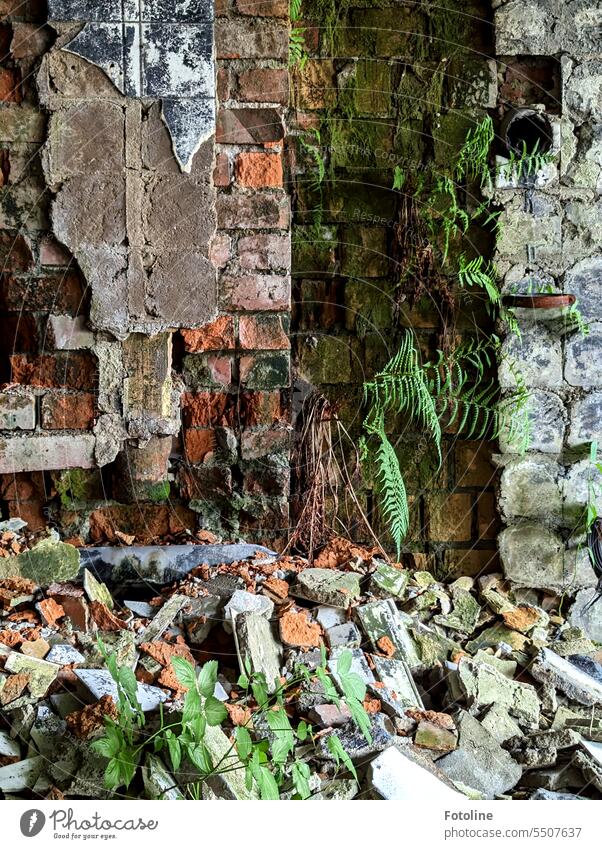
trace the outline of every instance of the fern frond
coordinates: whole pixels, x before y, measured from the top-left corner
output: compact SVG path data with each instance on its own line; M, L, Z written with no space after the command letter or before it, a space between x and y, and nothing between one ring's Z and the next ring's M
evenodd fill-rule
M405 486L398 459L392 445L383 431L377 434L379 442L375 457L377 468L377 474L380 497L381 508L392 538L396 547L397 558L400 559L401 545L407 534L409 527L409 511Z

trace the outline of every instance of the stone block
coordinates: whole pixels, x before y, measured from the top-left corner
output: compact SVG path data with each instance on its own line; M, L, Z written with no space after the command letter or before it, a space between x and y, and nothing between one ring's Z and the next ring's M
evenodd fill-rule
M31 395L16 394L3 392L0 395L0 430L34 430L36 422L35 397Z
M560 338L544 328L539 327L524 329L521 336L512 335L507 337L502 345L502 357L499 367L498 378L502 388L511 390L517 386L513 373L514 367L521 372L528 387L543 388L551 388L561 386L563 382L562 359L562 343Z
M288 310L290 305L290 292L291 284L289 276L267 275L248 275L244 276L223 276L220 282L220 287L224 304L228 309L253 311L266 310Z
M565 379L570 385L588 389L602 386L602 323L596 322L590 325L589 334L585 337L578 333L573 334L566 342L565 355Z
M46 151L48 175L51 183L61 183L64 179L74 176L96 174L100 172L117 173L124 167L125 118L123 108L119 104L95 100L89 102L81 101L76 104L70 104L52 114L49 124Z
M562 39L565 30L561 27L562 5L554 0L532 0L526 3L522 0L511 0L495 10L494 25L496 41L496 54L501 55L552 55L566 48Z
M564 546L559 534L541 525L532 523L524 523L506 528L499 536L499 550L505 577L517 586L561 591L569 586L571 576L566 573L564 565Z
M568 439L568 444L572 447L582 446L595 441L598 442L602 441L602 392L596 391L587 394L573 402L570 411L570 425Z
M95 438L89 434L46 435L20 436L0 440L0 473L11 473L44 470L59 470L71 468L91 468L95 466L94 452Z
M530 433L529 450L535 452L558 454L562 451L567 423L567 414L564 403L560 396L554 392L537 389L532 389L529 394L528 407L528 413L530 425ZM502 433L500 437L500 449L505 452L512 452L513 446Z
M564 83L564 101L573 120L580 124L587 122L598 123L602 122L602 59L588 59L576 65Z
M252 19L229 18L231 19L218 19L215 26L215 42L217 59L276 59L282 61L286 61L288 57L288 28L283 22L262 22L260 26Z
M566 274L564 286L565 291L575 294L578 300L578 307L584 318L589 321L596 321L602 314L602 256L595 256L581 261L571 268ZM596 226L599 230L600 214L596 219Z
M254 390L271 390L283 387L287 387L290 383L290 356L286 351L276 353L262 353L241 357L240 362L240 380L242 388Z
M503 517L507 522L520 518L536 519L543 522L558 523L562 522L562 511L563 507L560 481L563 471L559 464L544 456L528 456L509 461L501 474L499 505Z
M469 541L472 537L472 522L473 496L468 493L439 493L429 495L427 502L427 518L430 538L435 541L447 541L454 542Z
M154 248L163 250L167 248L200 246L206 250L215 229L214 208L214 191L209 182L201 179L195 180L186 175L157 175L150 178L145 187L143 214L144 236L146 242Z
M94 334L87 328L85 317L81 316L73 317L69 315L51 315L48 320L48 326L49 343L59 350L79 350L92 348L94 341Z
M212 321L217 312L217 294L216 269L202 250L184 249L177 251L167 249L161 250L146 282L145 303L150 318L142 320L142 328L151 331L165 327L193 327Z
M598 513L602 515L602 475L595 466L586 459L573 464L568 468L562 484L564 518L568 527L576 527L585 514L587 504L591 499L598 509Z

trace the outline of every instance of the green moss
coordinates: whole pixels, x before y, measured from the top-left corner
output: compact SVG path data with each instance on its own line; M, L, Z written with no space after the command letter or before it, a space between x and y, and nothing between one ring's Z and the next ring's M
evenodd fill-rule
M97 471L91 471L79 469L73 469L53 475L54 484L62 506L69 509L76 503L100 499L104 497L101 474Z
M162 481L150 486L147 491L147 500L155 502L161 502L167 500L170 495L170 481Z

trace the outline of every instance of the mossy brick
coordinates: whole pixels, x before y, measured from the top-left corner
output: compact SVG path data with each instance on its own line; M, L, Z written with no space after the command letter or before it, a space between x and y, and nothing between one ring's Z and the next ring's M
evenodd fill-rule
M23 105L6 105L2 105L0 125L0 142L33 142L42 143L45 139L46 119L44 113L37 108Z
M365 337L377 328L380 330L392 328L395 305L393 298L394 283L390 278L369 280L351 279L345 281L344 295L345 301L345 325L346 329L357 332L360 337ZM376 338L370 335L371 343Z
M334 336L308 337L304 342L300 342L298 369L299 375L310 383L318 385L329 384L348 384L354 382L359 356L359 343L357 339L351 336Z
M262 390L270 390L288 386L290 382L290 358L288 352L273 352L269 353L260 353L240 358L240 376L241 384L245 389Z
M306 226L295 224L293 229L292 248L292 264L297 274L313 273L315 271L327 271L334 268L335 254L339 239L337 227L321 227L317 235L314 228Z
M345 226L341 231L341 255L340 274L360 278L376 278L386 276L390 269L390 265L387 247L387 233L385 227L359 226Z
M426 503L426 512L428 525L429 537L433 540L444 542L469 542L472 537L473 495L469 493L444 493L430 493Z
M40 541L31 549L15 557L6 558L0 565L0 578L5 577L18 576L32 580L42 587L47 586L56 581L68 581L77 577L80 565L79 551L74 546L49 537Z
M341 55L350 55L388 57L402 57L415 58L421 41L424 40L428 25L426 16L411 8L398 6L394 8L363 8L353 9L350 16L350 26L342 29L340 44Z
M348 167L353 168L394 168L395 158L393 154L393 145L395 126L392 119L354 118L352 119L332 119L329 123L329 140L331 163L334 168Z
M294 72L294 88L298 107L307 110L321 110L335 105L337 100L337 93L335 71L332 59L321 59L309 58L302 67L297 67Z
M340 177L335 185L328 185L324 194L326 217L329 222L352 223L359 221L368 223L375 218L379 224L385 221L393 221L396 215L397 193L391 190L391 180L382 181L383 173L356 171L345 179ZM319 199L315 198L315 202L319 204Z
M475 116L473 112L456 111L454 110L438 117L432 131L434 150L434 160L436 169L444 173L451 173L458 154L464 143L469 132L475 128L476 124L481 116Z
M393 115L394 107L392 101L392 66L379 60L379 58L367 58L357 61L355 76L355 84L353 88L354 104L357 115Z
M71 469L65 471L52 473L53 482L61 503L64 507L72 509L74 505L106 498L106 482L103 482L101 470Z
M184 378L188 388L193 390L206 389L222 389L230 384L232 376L232 357L221 357L205 354L188 354L183 359L183 366Z

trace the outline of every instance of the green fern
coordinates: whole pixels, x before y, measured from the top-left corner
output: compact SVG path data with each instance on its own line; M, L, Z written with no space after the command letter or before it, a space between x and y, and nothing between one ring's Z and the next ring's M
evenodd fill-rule
M489 164L489 152L495 136L492 118L487 116L468 132L465 140L456 160L455 173L458 182L468 179L477 179L482 189L490 179Z
M500 340L494 336L484 342L473 341L459 347L450 356L438 351L435 359L422 364L409 330L403 338L398 352L374 378L363 385L367 410L364 426L367 435L377 440L374 456L381 507L399 556L402 543L409 529L409 510L404 479L395 451L386 434L387 421L393 416L403 413L419 424L430 436L441 459L442 426L453 427L462 438L479 440L498 438L502 433L521 451L526 450L529 443L528 392L521 374L511 369L516 384L513 391L502 396L495 380L485 379L486 372L494 366L500 355Z
M473 259L468 261L464 253L459 257L458 282L462 288L466 288L479 287L485 290L491 303L496 305L500 303L501 299L501 294L496 281L497 274L494 264L485 260L482 256L478 256Z

